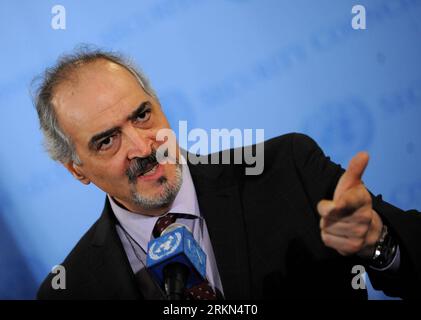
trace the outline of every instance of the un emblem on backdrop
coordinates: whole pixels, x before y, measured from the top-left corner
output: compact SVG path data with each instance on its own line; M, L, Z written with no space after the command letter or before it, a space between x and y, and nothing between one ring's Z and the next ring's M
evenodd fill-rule
M303 132L311 136L334 161L342 163L349 160L356 152L368 149L373 139L375 124L370 110L364 102L356 98L350 98L345 100L325 103L319 107L305 118L302 128Z

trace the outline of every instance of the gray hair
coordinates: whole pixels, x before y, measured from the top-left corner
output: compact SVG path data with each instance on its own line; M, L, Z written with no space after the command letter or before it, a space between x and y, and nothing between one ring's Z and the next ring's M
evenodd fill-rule
M32 84L39 82L33 96L34 105L38 114L41 129L44 136L44 146L52 159L64 163L72 161L78 164L82 164L76 152L75 147L71 139L60 127L52 100L54 96L54 92L58 85L66 81L69 81L71 76L78 68L102 59L110 61L123 67L136 77L144 91L159 101L147 78L132 62L121 54L92 48L87 46L81 46L71 53L61 56L53 67L47 68L44 73L33 80Z

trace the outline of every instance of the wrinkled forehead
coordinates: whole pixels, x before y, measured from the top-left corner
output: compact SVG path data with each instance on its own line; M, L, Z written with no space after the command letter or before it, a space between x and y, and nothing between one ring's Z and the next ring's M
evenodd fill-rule
M126 113L143 101L152 99L146 93L134 75L125 68L115 63L103 60L90 63L79 67L69 79L69 81L65 81L56 88L53 98L53 103L60 125L64 131L72 136L76 133L81 133L88 128L95 130L95 127L102 127L107 125L120 117L126 117Z

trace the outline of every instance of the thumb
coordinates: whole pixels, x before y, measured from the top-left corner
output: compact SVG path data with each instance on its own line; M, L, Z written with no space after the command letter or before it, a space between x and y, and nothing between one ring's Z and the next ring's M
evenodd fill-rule
M362 183L362 176L368 164L369 156L367 152L360 152L353 157L350 161L347 169L344 174L340 178L335 190L333 201L337 200L344 192L353 187L361 183Z

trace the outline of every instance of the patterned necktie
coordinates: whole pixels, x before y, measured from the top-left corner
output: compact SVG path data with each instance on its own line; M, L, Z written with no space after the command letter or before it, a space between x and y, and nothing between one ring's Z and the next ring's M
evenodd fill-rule
M217 297L214 291L209 284L207 280L206 280L201 283L191 288L186 290L186 295L188 300L217 300Z
M209 284L209 282L205 279L203 282L191 288L187 289L185 293L186 295L186 299L193 300L215 300L217 299L216 295L214 291ZM169 213L159 218L156 223L152 233L155 238L160 236L163 231L171 224L176 222L177 218L192 218L192 216L190 215L175 213Z
M177 214L171 213L169 213L164 216L160 217L157 221L154 227L152 234L155 238L159 237L164 230L171 224L175 222L178 217L181 217Z

